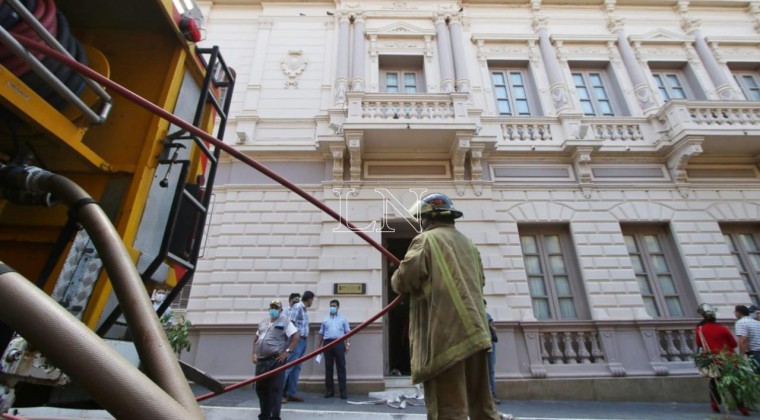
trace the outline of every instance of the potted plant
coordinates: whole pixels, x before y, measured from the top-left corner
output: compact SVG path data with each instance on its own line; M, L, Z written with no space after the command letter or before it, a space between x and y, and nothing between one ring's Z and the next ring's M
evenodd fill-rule
M694 355L694 361L703 376L715 378L718 392L724 405L729 409L736 409L740 402L746 407L751 408L757 407L760 396L758 392L760 388L760 377L755 372L756 362L751 358L724 350L718 354L713 354L709 352L700 352Z

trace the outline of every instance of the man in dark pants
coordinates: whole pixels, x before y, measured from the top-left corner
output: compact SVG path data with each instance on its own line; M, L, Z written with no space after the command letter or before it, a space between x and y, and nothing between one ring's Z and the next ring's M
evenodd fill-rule
M295 349L288 357L288 362L301 358L306 352L310 324L307 309L312 306L315 296L313 292L307 290L303 294L301 301L291 307L288 317L297 329L300 335L300 339ZM296 395L301 368L301 363L290 368L285 371L285 380L286 386L283 391L282 401L303 402L303 398Z
M299 340L299 334L296 328L282 313L282 307L279 300L270 301L269 316L260 323L254 341L253 347L252 360L256 366L255 375L259 376L282 365L296 346ZM258 420L280 420L282 387L283 383L283 372L260 381L254 385L259 401L261 413Z
M337 365L337 369L340 397L347 400L346 370L345 365L345 354L350 350L350 342L344 341L324 352L325 364L325 381L326 391L325 398L330 398L334 396L333 364ZM339 300L330 300L330 312L324 319L321 325L319 333L322 337L322 343L320 346L326 345L340 338L351 330L345 317L338 313L339 305Z

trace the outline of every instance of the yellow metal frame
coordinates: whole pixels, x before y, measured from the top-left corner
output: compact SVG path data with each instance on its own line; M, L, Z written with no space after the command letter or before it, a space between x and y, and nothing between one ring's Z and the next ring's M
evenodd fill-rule
M131 247L136 236L152 182L157 165L158 157L164 146L162 142L168 132L169 122L157 116L153 116L150 123L150 129L146 134L143 148L136 166L144 169L135 173L131 186L124 199L124 205L122 214L116 226L133 258L136 263L140 252ZM166 109L174 109L182 83L182 75L184 74L187 55L184 49L178 47L173 53L170 66L172 70L166 74L162 90L159 96L159 104ZM82 318L84 323L94 330L98 322L112 292L112 285L104 272L97 282Z

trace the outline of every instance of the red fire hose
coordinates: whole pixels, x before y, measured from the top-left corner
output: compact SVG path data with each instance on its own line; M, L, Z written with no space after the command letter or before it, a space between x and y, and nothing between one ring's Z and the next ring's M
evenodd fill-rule
M81 74L116 92L137 105L210 143L257 170L300 196L320 209L351 230L384 255L392 262L398 266L399 260L390 252L339 214L323 203L297 186L265 166L231 146L154 104L115 82L105 77L86 66L50 48L44 44L23 36L15 35L16 39L27 48L47 55L60 62L73 68ZM226 387L222 392L205 394L197 397L197 401L201 401L241 387L276 374L290 367L305 361L349 338L382 316L399 303L403 296L400 295L385 307L342 337L295 360L266 373Z

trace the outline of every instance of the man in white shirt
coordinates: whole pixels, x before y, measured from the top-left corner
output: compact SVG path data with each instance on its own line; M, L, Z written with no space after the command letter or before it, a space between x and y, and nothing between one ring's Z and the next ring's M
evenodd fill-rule
M737 337L738 345L740 354L745 354L755 360L756 364L755 368L756 373L760 374L760 322L751 317L749 308L743 305L736 305L735 310L735 315L738 320L735 325L735 334Z

